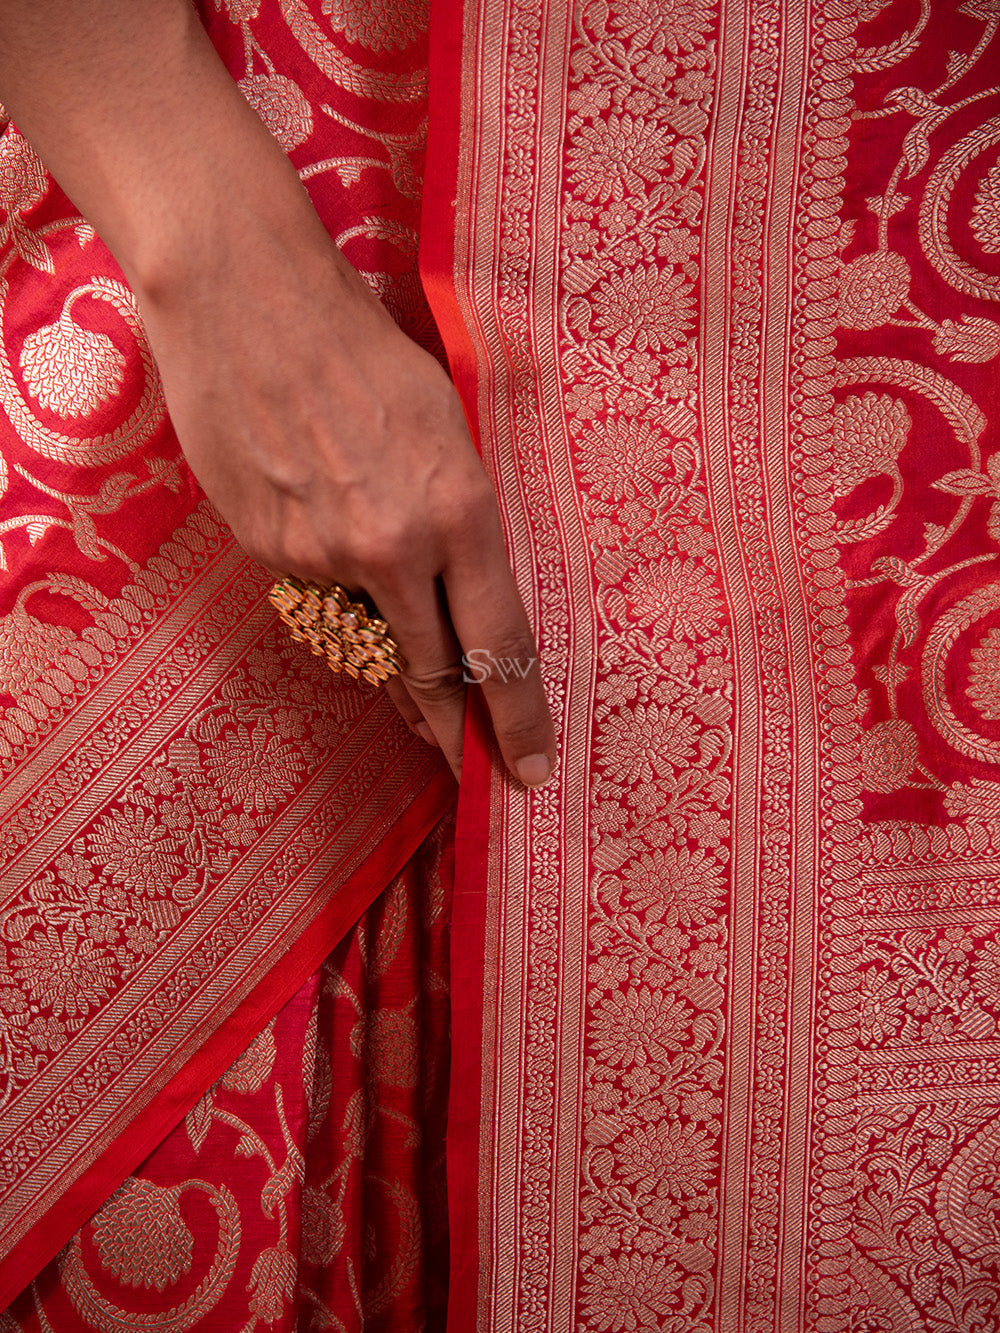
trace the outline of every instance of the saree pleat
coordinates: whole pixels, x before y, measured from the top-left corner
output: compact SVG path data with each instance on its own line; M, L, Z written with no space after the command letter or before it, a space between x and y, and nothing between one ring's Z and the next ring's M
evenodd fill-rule
M368 1330L443 1329L447 1286L447 1213L444 1174L444 1135L448 1082L448 923L452 872L451 818L436 830L331 955L188 1114L0 1318L8 1333L68 1333L81 1327L123 1333L141 1329L303 1329Z

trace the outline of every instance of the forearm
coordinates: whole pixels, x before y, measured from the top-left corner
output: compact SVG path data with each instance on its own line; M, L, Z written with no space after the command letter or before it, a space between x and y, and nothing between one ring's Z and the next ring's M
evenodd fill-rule
M293 234L305 241L320 227L291 166L228 75L187 0L0 0L0 100L52 173L108 245L136 287L153 292L192 259L196 268L221 248Z

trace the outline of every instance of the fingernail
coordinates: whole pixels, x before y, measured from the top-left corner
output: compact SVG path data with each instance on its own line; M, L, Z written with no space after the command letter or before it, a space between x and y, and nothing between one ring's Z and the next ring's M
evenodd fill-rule
M525 786L532 787L540 786L546 783L551 776L552 770L548 757L542 754L532 754L524 757L517 761L515 766L518 777Z
M432 746L439 748L439 743L427 722L422 722L413 723L416 732L425 742Z

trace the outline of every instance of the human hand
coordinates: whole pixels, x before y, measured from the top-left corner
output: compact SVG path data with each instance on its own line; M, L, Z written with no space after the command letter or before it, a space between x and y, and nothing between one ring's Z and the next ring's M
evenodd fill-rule
M460 772L465 696L463 652L478 662L507 658L523 664L524 673L489 674L481 683L503 757L510 770L529 786L547 780L555 755L554 731L543 692L535 642L508 562L493 490L471 440L457 393L437 361L403 334L319 226L305 225L293 243L255 221L243 244L228 243L184 281L172 279L140 294L140 302L178 439L194 472L246 551L271 571L364 591L373 599L404 656L406 668L386 686L404 719L422 736L439 744L456 775Z

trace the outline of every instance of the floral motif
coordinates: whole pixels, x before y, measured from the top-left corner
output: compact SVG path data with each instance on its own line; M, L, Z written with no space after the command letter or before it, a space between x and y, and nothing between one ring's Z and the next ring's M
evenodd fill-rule
M294 1256L284 1247L269 1247L259 1255L253 1266L248 1286L250 1314L265 1323L274 1323L282 1314L286 1305L294 1299L297 1283L297 1266Z
M615 1147L619 1170L625 1179L647 1190L655 1189L677 1197L690 1197L704 1192L716 1166L711 1140L705 1131L672 1117L665 1116L652 1124L643 1126L623 1138Z
M256 17L260 6L260 0L216 0L216 6L225 8L233 22L238 23L248 22Z
M834 445L832 457L834 472L832 490L834 495L843 496L867 480L885 473L896 474L898 457L906 443L912 422L905 406L898 398L867 391L862 397L851 396L836 406L833 413L833 431Z
M995 721L1000 720L1000 630L990 630L972 652L969 670L968 695L984 718Z
M183 876L185 843L158 820L154 814L135 807L125 807L103 815L87 838L88 849L97 862L103 864L112 879L129 889L150 896L168 889Z
M603 500L616 502L635 498L662 479L668 463L666 439L648 423L621 417L610 422L599 431L583 430L575 446L584 483Z
M250 1095L260 1090L271 1076L276 1054L272 1025L268 1025L222 1076L219 1082L222 1087L245 1095Z
M610 27L655 54L666 50L675 54L682 50L691 50L701 45L712 26L713 10L706 0L637 0L637 2L617 6L610 17Z
M355 1027L351 1039L352 1051L360 1058L364 1057L380 1069L382 1078L390 1085L400 1087L415 1087L419 1076L419 1043L417 1027L409 1014L387 1009L369 1012Z
M717 861L702 849L677 848L673 846L643 854L621 873L622 898L634 909L668 925L703 925L718 914L722 890L721 873Z
M976 363L984 363L1000 356L1000 323L983 317L963 315L957 320L943 319L933 339L934 350L953 359Z
M991 168L982 181L977 192L972 213L971 227L983 249L989 253L996 254L1000 253L1000 162Z
M909 268L902 256L890 251L881 251L874 254L862 255L842 267L840 283L840 322L846 327L862 330L870 330L888 321L906 300L909 286Z
M113 958L93 941L73 935L62 936L51 926L44 933L31 937L12 950L11 972L22 981L33 1000L41 1005L71 1016L87 1012L102 999L107 997L117 972Z
M257 112L269 131L287 153L307 140L314 128L310 105L296 84L289 78L282 75L270 74L266 75L248 75L239 81L239 86L244 95Z
M596 202L611 200L620 201L640 193L661 175L669 150L669 141L663 128L629 115L614 115L581 127L569 155L569 164L573 179L585 199ZM621 226L619 235L634 225L635 213L628 211L628 221Z
M259 725L252 733L246 727L238 726L225 732L212 746L205 757L205 766L213 782L232 799L262 814L273 810L294 791L304 765L300 752L291 744Z
M93 1219L93 1239L104 1267L125 1285L162 1291L190 1271L193 1253L193 1237L181 1215L176 1191L159 1187L142 1178L128 1178Z
M336 31L342 32L347 39L374 51L401 50L413 42L427 28L429 0L323 0L322 11Z
M661 558L654 566L638 569L625 586L631 615L641 624L653 627L659 633L697 640L717 631L722 614L719 596L714 580L702 563L676 556Z
M42 407L64 418L81 417L91 414L121 391L126 363L124 355L106 334L83 328L75 322L67 305L56 323L42 327L25 338L19 360L27 389Z
M589 1327L612 1333L639 1333L667 1327L664 1320L671 1308L681 1282L681 1270L667 1256L633 1250L609 1255L592 1264L584 1274L583 1303Z
M601 1059L618 1067L644 1066L651 1061L668 1061L672 1053L681 1049L689 1038L693 1015L683 1002L645 986L634 986L604 994L592 1010L588 1035Z
M651 704L638 704L631 712L612 714L602 723L596 743L597 761L621 782L627 784L652 782L656 777L668 777L694 757L699 731L693 720L683 710Z
M618 347L633 346L640 352L650 348L660 351L670 351L678 346L692 326L694 313L691 284L678 272L663 272L652 265L613 274L599 284L593 295L594 322L604 335L613 339Z
M10 213L26 213L36 206L45 196L49 182L44 168L24 138L9 126L0 136L0 207Z

